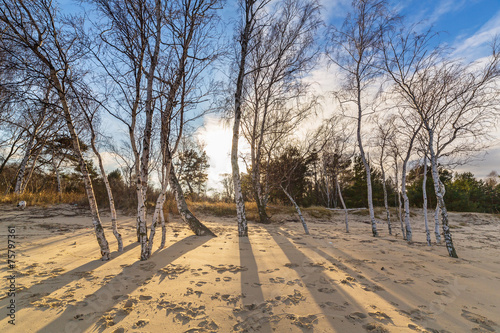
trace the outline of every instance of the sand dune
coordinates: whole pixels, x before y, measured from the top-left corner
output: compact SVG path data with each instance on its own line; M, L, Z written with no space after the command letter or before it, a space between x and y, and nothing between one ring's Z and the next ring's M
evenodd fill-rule
M111 232L109 217L102 216L112 251L112 260L102 263L87 211L66 205L47 208L28 207L24 212L5 206L1 207L2 262L6 263L8 226L16 225L16 267L14 271L5 264L0 268L3 281L15 273L16 301L15 326L9 324L8 307L12 298L7 295L8 285L2 287L0 331L5 332L489 332L500 331L500 220L492 215L451 213L450 218L459 259L449 258L443 245L426 246L420 212L413 219L415 243L409 245L398 236L388 236L384 222L379 224L381 236L373 239L367 217L352 215L350 234L344 232L343 212L328 219L307 218L311 235L304 235L301 224L292 217L286 217L287 222L268 225L249 223L250 238L237 238L236 219L201 216L201 220L217 234L216 238L195 236L176 218L167 226L167 248L155 252L149 261L139 262L139 246L135 241L135 218L123 216L120 220L125 249L122 253L116 252L116 242Z

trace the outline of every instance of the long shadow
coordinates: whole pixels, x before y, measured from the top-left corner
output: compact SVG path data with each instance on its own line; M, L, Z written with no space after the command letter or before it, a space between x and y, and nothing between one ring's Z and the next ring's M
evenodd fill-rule
M25 290L18 292L19 295L23 296L29 293L32 294L50 294L73 281L81 278L77 273L88 272L98 268L101 266L111 262L120 256L138 246L138 243L133 243L124 247L123 252L116 251L111 253L111 259L108 261L102 261L98 259L89 262L64 273L38 282ZM23 307L19 309L34 307L29 304L27 305L22 301L18 304ZM6 311L7 303L0 308L0 311ZM10 300L7 298L1 301L2 303L6 303Z
M35 248L38 250L45 247L54 245L54 244L62 242L68 242L71 238L80 237L84 236L87 233L92 233L93 235L93 230L89 230L81 232L76 232L76 234L74 235L65 235L67 234L61 235L56 235L58 236L62 236L58 239L55 239L55 240L40 244L36 244L31 246L25 247L23 247L23 251L27 251L31 250ZM24 238L29 240L29 238L28 237Z
M318 268L311 272L305 272L303 265L298 265L297 262L304 264L312 261L290 241L286 236L278 234L267 226L263 226L268 232L279 246L287 257L290 263L289 268L295 270L297 274L301 279L318 306L320 307L325 319L327 320L331 328L335 331L335 323L333 319L332 313L328 312L326 306L324 306L325 301L322 301L326 296L317 287L315 281L331 281L331 278ZM331 300L338 304L343 304L346 302L352 305L357 304L356 300L340 290L337 291L342 293L343 299L338 298L338 293L335 293L331 298ZM358 306L360 310L365 311L362 307ZM315 280L307 281L312 278Z
M250 240L248 237L239 237L240 261L240 265L248 269L241 272L241 291L244 297L242 300L243 305L249 308L258 308L259 305L264 303L265 301L262 290L260 287L260 283L257 263L255 258ZM271 326L269 321L262 321L257 329L262 332L272 332Z
M207 236L197 236L193 235L187 237L172 245L160 251L151 259L147 261L138 261L131 265L123 268L122 272L103 284L99 289L92 294L86 296L84 300L78 303L85 305L75 305L69 306L54 320L38 331L47 333L60 332L60 327L65 327L64 332L72 333L83 332L95 324L95 321L83 315L83 320L75 320L75 315L80 313L97 312L104 312L108 311L124 299L119 296L122 296L130 294L143 285L135 280L139 277L141 282L145 282L154 276L158 274L157 270L164 267L180 257L202 245L213 237Z
M54 245L54 244L67 241L72 238L77 237L81 237L87 233L94 234L93 227L80 224L79 223L78 227L68 231L76 233L73 235L68 235L66 231L64 235L56 235L61 237L55 240L40 244L36 244L32 246L23 247L23 251L27 251L31 250L35 248L39 249L44 247ZM123 230L124 225L128 227L127 223L131 222L127 219L122 219L124 220L118 221L120 224L119 231ZM111 226L105 225L103 227L106 233L109 232L110 234L112 230ZM113 241L110 242L110 246L115 240L113 237ZM29 240L29 235L24 238ZM61 226L65 226L62 223Z
M359 276L360 273L353 269L348 267L338 259L309 242L308 248L312 250L351 276ZM384 288L375 294L380 298L384 299L387 303L398 304L396 310L402 310L400 305L404 304L409 310L414 307L406 300L398 296L390 289ZM338 248L331 247L331 249L349 260L359 260ZM413 295L412 301L416 303L429 303L429 301L420 297L417 295ZM363 269L370 272L374 275L378 275L378 271L368 266L364 266ZM378 283L366 277L364 272L363 275L363 280L366 280L372 284L381 287ZM423 325L422 321L416 320L412 318L407 318L419 325ZM290 233L284 230L280 231L288 237L294 237ZM359 282L363 285L370 285L368 284ZM382 295L382 293L387 293L386 295Z

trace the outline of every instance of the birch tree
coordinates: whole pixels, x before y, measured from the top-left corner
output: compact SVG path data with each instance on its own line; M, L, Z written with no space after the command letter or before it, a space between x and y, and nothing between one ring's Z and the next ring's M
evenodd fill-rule
M80 144L76 128L73 122L74 115L68 96L68 81L76 79L80 73L76 72L78 62L83 56L82 51L73 33L72 27L68 27L60 18L52 2L44 0L26 2L18 1L3 0L0 4L0 21L2 25L2 42L7 41L17 45L17 50L22 50L24 54L19 54L16 58L23 70L38 74L41 80L47 82L57 95L57 101L71 137L74 151L78 158L90 207L94 229L101 253L102 260L109 260L110 251L101 222L87 165L80 149Z
M108 105L108 111L128 129L130 144L134 158L134 168L137 203L137 238L141 246L141 259L146 260L148 244L146 218L146 199L152 136L153 132L154 94L155 75L160 55L161 35L165 23L162 13L165 6L160 0L142 1L117 1L91 0L100 15L102 24L97 25L96 29L100 32L95 39L100 42L98 48L92 49L95 59L107 75L106 82L111 80L115 106L113 111Z
M299 206L296 200L304 193L300 190L300 181L304 179L307 169L308 164L310 163L309 156L311 152L312 144L305 148L303 146L300 150L297 146L283 145L274 153L276 154L272 162L273 166L272 177L278 187L286 196L290 201L296 210L306 234L309 234L308 226L303 216ZM292 185L298 183L298 187L293 188Z
M168 67L162 67L159 75L161 85L165 85L164 94L159 96L161 124L160 134L161 138L161 152L166 173L165 177L170 181L165 182L158 198L151 228L151 232L148 243L148 256L151 255L155 230L165 198L167 182L174 193L178 210L183 220L197 236L207 235L214 236L216 235L207 227L189 210L172 162L183 134L185 124L201 116L187 117L187 112L191 111L205 99L210 83L203 79L202 74L206 73L208 66L218 57L218 51L214 44L215 28L214 23L217 18L215 12L219 4L219 0L199 0L197 1L180 1L177 7L170 8L167 29L168 33L167 37L176 47L172 49ZM162 233L162 243L166 237ZM162 228L162 232L166 229Z
M242 115L242 107L244 95L243 88L244 90L245 79L247 75L247 58L251 50L251 43L254 38L256 32L260 28L259 23L260 17L265 10L266 5L272 0L240 0L241 22L237 29L236 36L239 49L236 58L237 64L237 70L236 85L234 97L234 118L231 151L231 161L234 190L234 194L237 212L238 234L239 237L248 237L248 229L246 217L244 200L241 186L241 182L238 161L238 146L240 134L240 126Z
M396 125L398 146L403 149L401 179L401 194L403 198L404 210L404 222L405 228L404 237L408 242L412 242L412 230L410 220L410 212L409 201L406 188L407 169L409 160L414 152L414 144L423 125L422 120L411 115L406 114L404 107L403 109L399 109L399 115L398 119L400 124Z
M306 96L308 87L300 80L312 66L315 59L316 51L313 47L315 32L319 24L319 6L313 1L285 0L275 3L270 11L265 22L256 32L250 44L251 48L248 63L248 82L246 86L246 95L242 120L242 132L250 145L250 157L251 167L249 171L252 179L254 195L261 223L269 223L266 208L269 193L267 184L262 185L261 175L263 165L269 165L265 161L265 145L272 146L269 135L278 131L295 130L309 114L311 109L310 105L302 105L297 107ZM284 126L283 119L286 114L288 125ZM264 176L264 180L269 177Z
M402 235L404 240L406 240L406 234L405 229L403 224L402 213L402 209L401 194L399 184L399 174L400 156L401 158L399 144L394 136L390 143L390 154L393 160L394 174L395 185L396 191L398 211L398 221L399 219Z
M428 214L427 191L426 187L427 183L427 174L428 168L427 164L428 162L427 155L427 151L424 152L423 167L423 182L422 186L423 196L423 204L424 222L426 237L427 245L431 247L431 239L429 227L428 222Z
M116 213L114 197L104 166L102 157L98 149L96 141L97 140L99 119L99 104L90 99L84 100L82 96L88 92L81 91L75 91L80 109L83 114L90 133L90 145L94 154L97 159L101 176L103 180L108 198L111 218L113 233L117 241L119 253L123 251L123 243L121 235L118 230L117 213ZM71 88L75 89L74 84Z
M499 93L495 84L500 72L500 54L499 45L495 40L492 44L493 52L483 63L466 63L450 58L443 48L430 49L429 44L434 36L430 31L418 35L410 27L409 31L402 31L387 40L384 54L387 73L393 80L396 93L416 115L420 116L428 141L428 148L435 193L440 207L443 232L448 253L452 257L458 257L452 239L444 197L443 189L440 185L438 169L439 158L445 151L466 152L476 148L488 132L498 108Z
M392 235L392 227L390 217L390 212L388 202L387 186L386 177L386 169L385 167L386 161L389 156L387 152L390 148L390 142L393 137L395 124L394 123L394 117L389 117L388 119L382 118L377 118L376 122L377 126L377 131L376 144L380 149L378 163L381 171L382 181L384 196L384 205L386 212L388 228L389 235Z
M373 237L378 235L373 205L370 167L365 152L362 136L363 117L367 114L369 104L367 100L369 87L380 74L376 63L382 36L391 26L393 19L389 11L387 2L383 0L353 0L352 8L341 28L332 27L330 35L331 48L329 55L332 62L339 67L343 75L342 91L335 93L342 106L352 104L356 107L357 131L358 146L363 164L366 172L369 211Z

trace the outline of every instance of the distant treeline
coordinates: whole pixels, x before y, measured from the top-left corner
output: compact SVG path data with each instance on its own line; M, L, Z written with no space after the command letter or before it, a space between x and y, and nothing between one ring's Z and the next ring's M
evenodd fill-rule
M492 172L486 180L476 179L471 172L456 173L444 168L439 168L440 177L446 189L445 197L451 211L470 212L500 213L500 178L496 172ZM313 154L307 157L295 156L294 162L298 165L290 179L289 188L300 206L322 206L330 208L341 208L339 196L335 186L329 182L330 175L325 174L324 168L320 168L321 158ZM343 198L348 208L367 207L367 193L366 174L360 157L356 156L353 160L344 164L344 169L340 171L338 176ZM226 175L221 184L224 191L208 191L203 183L207 181L206 172L208 165L202 163L197 168L183 170L184 175L181 179L181 183L190 201L219 201L232 202L230 175ZM122 210L133 212L137 204L134 177L125 178L120 170L116 169L107 175L114 194L116 207ZM55 172L49 169L39 168L34 170L26 186L27 193L53 192L57 202L57 181ZM407 180L407 193L412 207L423 207L423 165L417 165L409 170ZM76 169L68 167L60 171L60 175L62 196L69 193L82 193L82 198L79 204L88 205L84 192L84 188L80 173ZM109 207L105 186L94 165L89 161L88 163L96 197L100 207ZM380 170L372 166L373 199L375 206L384 206L383 184ZM0 194L4 195L16 177L19 164L8 164L0 175ZM250 174L242 173L242 185L245 201L250 202L255 201ZM393 177L387 177L386 184L389 206L398 207L397 191ZM270 191L269 201L274 204L290 205L290 201L277 186ZM428 208L435 208L437 204L431 174L428 166L427 184ZM147 205L152 208L159 190L150 183L149 187ZM282 163L291 163L279 158L273 167L279 169ZM173 200L167 200L169 208L175 210ZM170 192L167 197L173 198ZM195 185L189 183L190 178ZM188 176L192 173L193 177Z

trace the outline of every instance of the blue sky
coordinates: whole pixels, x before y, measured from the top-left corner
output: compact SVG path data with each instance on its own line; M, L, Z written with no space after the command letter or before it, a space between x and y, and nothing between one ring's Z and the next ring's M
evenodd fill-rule
M402 15L406 17L409 23L423 22L422 27L433 26L435 31L441 32L439 42L446 43L455 49L454 56L472 61L487 56L489 50L488 43L495 34L500 34L500 0L410 0L392 2ZM209 187L219 187L219 174L231 172L229 156L231 137L231 128L222 126L218 121L218 115L213 115L204 119L204 125L200 121L200 128L194 135L205 142L207 153L211 157L209 173ZM457 169L457 171L470 171L479 177L484 177L492 170L500 171L500 130L496 135L496 141L483 160ZM328 23L341 24L351 4L351 0L319 0L323 8L322 17ZM334 89L335 82L339 80L333 72L327 69L325 64L321 64L311 75L310 79L316 81L319 91L326 93ZM228 41L232 41L234 24L238 18L236 14L238 0L227 0L224 8L221 12L223 22L224 32ZM79 11L77 1L69 0L60 0L61 7L66 11L75 12ZM113 161L109 160L109 169L117 166ZM245 149L245 143L241 142L242 148ZM245 170L243 163L240 169Z
M415 0L409 1L392 2L394 5L410 24L420 22L422 23L422 29L431 27L440 32L439 42L447 44L456 50L454 56L471 61L487 56L489 51L488 43L495 34L500 34L500 0ZM204 120L206 125L196 132L196 136L207 144L206 148L207 154L211 157L209 173L209 187L219 187L219 174L231 172L229 156L231 137L231 128L224 128L213 116ZM500 130L496 135L496 141L490 149L470 164L454 169L459 172L472 171L477 177L485 178L491 170L500 171ZM342 24L352 0L321 0L323 11L322 15L324 20L331 24ZM326 94L335 88L335 83L338 79L333 71L323 63L309 76L311 81L317 82L316 86L319 92ZM225 14L230 16L223 19L234 22L234 1L230 1L229 7L224 10ZM246 144L241 139L240 146L244 152ZM324 111L328 112L328 102L325 102ZM240 164L240 169L245 170L244 164ZM232 30L227 33L232 34Z

